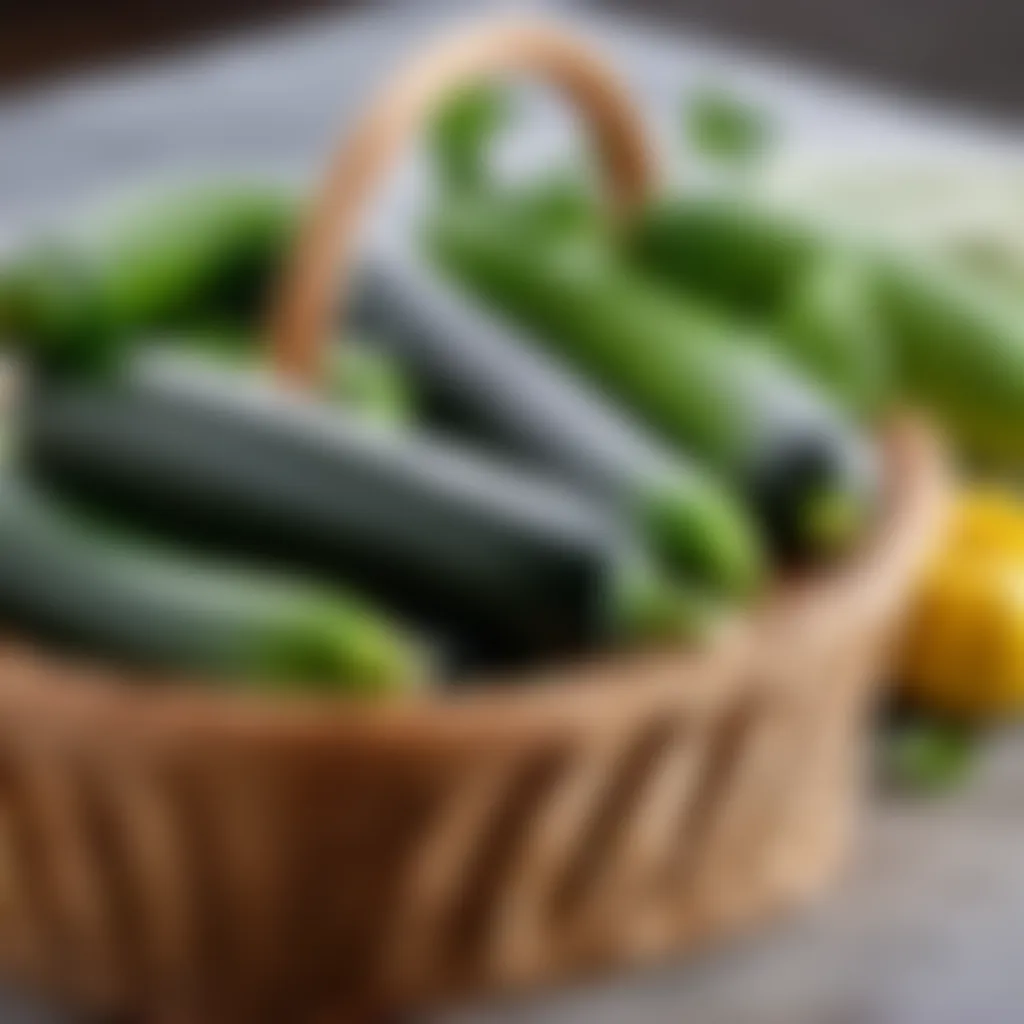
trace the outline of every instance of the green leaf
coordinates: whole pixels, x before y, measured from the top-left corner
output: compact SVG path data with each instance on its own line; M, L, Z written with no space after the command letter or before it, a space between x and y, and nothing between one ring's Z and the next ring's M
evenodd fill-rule
M507 92L493 83L478 83L460 90L443 107L432 123L430 131L430 146L437 174L444 187L453 191L477 190L488 185L491 175L488 160L490 146L497 132L507 124L510 115L511 105Z
M894 727L892 732L885 736L883 756L886 780L897 788L906 792L929 795L939 795L950 791L966 781L976 761L979 742L976 734L961 727L931 720L919 719Z
M764 154L773 139L774 129L766 112L720 86L703 86L685 102L683 111L685 135L692 146L701 154L720 162L748 165Z

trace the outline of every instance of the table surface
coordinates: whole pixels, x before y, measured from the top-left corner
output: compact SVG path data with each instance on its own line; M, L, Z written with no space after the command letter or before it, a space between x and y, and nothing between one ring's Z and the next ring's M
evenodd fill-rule
M702 1024L1010 1024L1024 1018L1024 972L1018 969L1024 934L1024 747L1009 735L992 744L976 777L960 793L939 802L902 802L879 796L868 809L863 841L844 885L818 907L725 954L498 1007L483 1007L432 1019L434 1024L605 1024L691 1021ZM234 170L308 180L337 129L411 43L448 14L405 6L388 16L317 16L268 32L23 94L0 102L0 243L117 193L163 179ZM787 137L797 144L859 144L881 151L911 148L1020 152L1019 140L977 121L751 58L692 36L676 36L566 11L614 55L668 147L680 93L693 81L728 80L778 111ZM0 1024L58 1024L69 1017L10 995L0 998ZM558 154L569 134L564 121L544 109L529 128L538 143L529 150ZM418 174L414 160L391 189L391 210L415 194Z

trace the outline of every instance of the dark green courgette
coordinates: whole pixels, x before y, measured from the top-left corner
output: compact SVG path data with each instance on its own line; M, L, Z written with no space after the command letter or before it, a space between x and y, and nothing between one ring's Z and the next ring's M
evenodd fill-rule
M199 186L136 205L91 230L59 236L15 253L0 269L0 337L21 346L41 362L77 371L107 365L119 348L145 332L213 322L251 326L259 316L295 224L295 203L286 193L268 186L235 184Z
M356 599L264 573L232 569L180 554L154 550L146 543L94 524L35 484L7 470L0 475L0 620L31 638L126 663L236 678L251 686L311 688L342 693L381 693L409 688L423 678L424 663L408 639Z
M740 314L769 324L795 289L824 261L834 256L853 256L853 240L827 239L809 219L796 216L785 210L735 196L698 194L691 196L673 196L652 203L629 224L627 242L630 252L646 269L679 286Z
M585 372L681 449L692 453L744 491L775 547L788 554L812 554L844 547L857 537L873 505L875 469L871 451L819 395L776 357L763 339L724 320L704 306L661 291L631 271L611 248L595 239L577 237L564 242L518 229L515 216L493 200L447 206L434 221L429 233L433 254L457 278L533 329L540 340Z
M707 474L681 456L676 456L577 377L569 367L556 362L440 278L403 247L395 245L370 255L358 278L352 314L355 323L366 328L410 373L433 421L541 465L589 489L628 517L656 550L701 583L732 592L748 590L759 577L760 556L754 532L732 500Z
M350 584L418 621L442 620L476 632L512 658L650 636L688 634L703 624L709 606L666 582L614 521L576 493L422 435L377 428L286 388L174 355L150 353L133 359L107 381L40 384L23 406L22 441L29 464L46 479L85 500L117 509L143 523L221 548L297 566Z

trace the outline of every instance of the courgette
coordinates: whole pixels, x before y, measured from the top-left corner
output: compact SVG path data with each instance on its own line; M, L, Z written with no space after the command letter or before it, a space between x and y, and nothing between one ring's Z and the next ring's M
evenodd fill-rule
M900 252L878 253L875 279L878 308L893 342L894 359L904 393L933 411L969 455L1018 470L1024 463L1024 303L1003 289L924 256L915 260Z
M655 287L631 270L609 244L581 236L562 241L517 228L513 211L493 199L445 206L427 232L434 257L453 275L536 332L535 336L618 398L681 450L690 452L740 490L752 504L768 538L783 555L817 554L845 547L858 537L873 504L875 469L871 451L818 393L777 357L766 339L725 320L707 306Z
M135 204L88 230L69 231L17 251L0 269L0 336L49 366L81 371L108 365L121 347L146 332L214 322L250 326L258 319L295 225L295 202L284 192L269 186L234 184L198 186Z
M0 620L35 640L138 666L194 672L243 682L246 686L307 688L344 693L379 693L404 690L422 679L425 664L413 642L357 599L267 573L230 568L185 554L155 549L149 542L96 523L59 501L44 488L8 469L0 475Z
M29 465L46 480L91 503L116 508L139 521L200 543L290 565L359 587L361 592L418 620L445 620L477 633L512 658L655 635L687 635L706 621L708 602L668 584L617 522L573 491L418 433L382 429L282 386L169 353L140 353L103 381L40 381L22 408L22 446Z
M831 396L859 420L870 421L876 418L891 401L895 387L890 347L875 298L868 269L859 261L835 257L822 261L797 282L783 303L772 332L782 352L804 370Z
M887 343L895 386L901 395L928 406L973 456L1019 467L1024 456L1024 307L1016 295L917 249L863 234L837 222L752 198L695 196L674 198L654 204L638 218L630 233L629 248L645 267L669 281L750 315L772 319L800 281L823 263L836 258L857 260L866 271L871 301Z
M759 576L761 558L753 528L717 482L682 456L672 453L563 364L558 362L447 283L402 245L379 248L366 261L358 278L352 314L355 323L368 330L414 379L431 420L575 481L624 514L659 553L700 583L734 593L748 591Z
M739 314L770 323L797 286L825 260L833 256L854 257L854 240L842 237L838 231L826 233L823 226L781 208L730 194L695 194L691 196L669 196L650 203L628 224L625 242L632 256L647 270L676 285Z

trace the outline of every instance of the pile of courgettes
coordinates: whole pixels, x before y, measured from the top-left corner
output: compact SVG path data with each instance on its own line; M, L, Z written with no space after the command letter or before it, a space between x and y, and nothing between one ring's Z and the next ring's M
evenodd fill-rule
M554 466L464 435L435 409L430 369L397 344L374 339L339 349L322 393L308 397L278 384L259 366L258 331L267 284L290 239L296 203L274 191L234 186L163 199L90 237L68 236L13 255L0 274L0 321L5 339L28 373L17 400L7 411L9 446L0 476L0 617L12 629L74 651L253 686L303 686L350 693L403 691L431 678L649 640L677 640L701 635L717 612L717 604L679 564L726 573L732 587L750 587L758 555L717 489L691 476L628 421L566 375L536 409L555 410L564 395L573 404L559 412L562 455ZM587 488L563 479L559 470L588 451ZM671 551L671 567L647 547L648 523ZM724 521L722 537L700 538L702 516ZM532 436L548 436L540 420Z
M400 692L452 677L636 644L698 642L734 611L760 598L775 573L833 560L855 547L876 513L880 488L869 424L890 394L892 323L924 330L918 279L886 275L856 247L819 254L801 231L738 218L752 236L735 239L715 200L689 199L653 207L628 226L607 221L581 180L504 185L486 167L486 142L497 120L477 96L473 106L447 111L433 135L443 184L418 224L369 250L357 275L350 319L361 341L339 346L326 386L313 396L279 385L260 365L264 302L295 230L297 202L277 189L247 185L214 186L153 201L85 238L70 234L16 253L0 267L0 335L26 369L26 384L6 414L9 442L0 472L0 622L34 637L93 655L247 686L308 687L342 693ZM871 301L881 275L886 278L884 317Z

